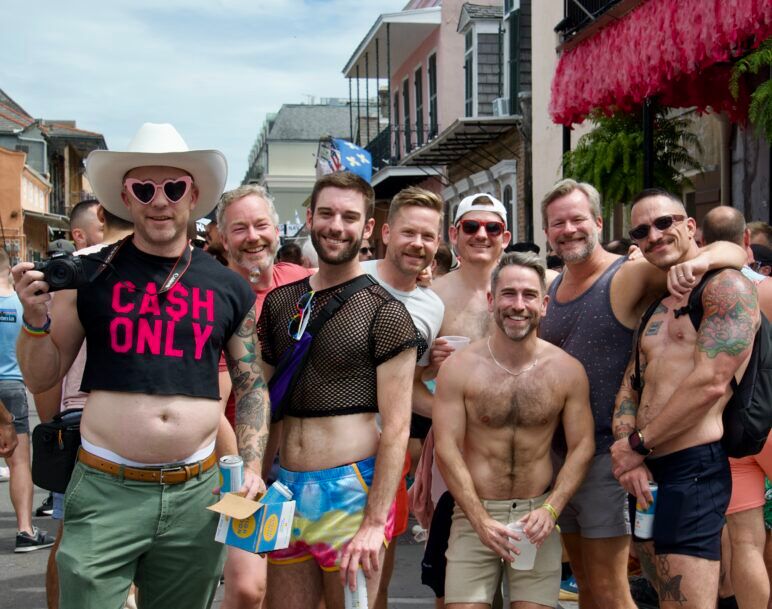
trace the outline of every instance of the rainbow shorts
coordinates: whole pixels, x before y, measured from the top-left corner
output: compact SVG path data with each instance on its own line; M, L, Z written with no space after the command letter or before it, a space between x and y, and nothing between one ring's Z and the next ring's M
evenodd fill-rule
M356 463L319 471L295 472L280 468L278 479L292 491L296 506L290 543L286 549L271 552L268 556L270 564L285 565L312 559L325 571L338 571L342 553L361 525L375 468L375 456ZM395 519L395 507L392 503L386 523L384 545L391 541Z

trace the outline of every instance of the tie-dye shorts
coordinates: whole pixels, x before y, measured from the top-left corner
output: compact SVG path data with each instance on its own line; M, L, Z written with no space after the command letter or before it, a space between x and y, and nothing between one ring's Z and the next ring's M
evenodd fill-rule
M375 466L375 456L352 464L319 471L297 472L280 468L278 479L292 491L296 506L289 548L272 552L267 557L271 564L279 565L296 563L313 558L324 571L338 571L342 553L361 525ZM392 503L386 522L384 546L391 540L395 522L395 507Z

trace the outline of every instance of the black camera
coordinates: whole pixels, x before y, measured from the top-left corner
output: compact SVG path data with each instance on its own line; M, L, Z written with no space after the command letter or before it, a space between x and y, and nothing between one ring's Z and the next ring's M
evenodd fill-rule
M86 260L80 256L73 256L70 252L60 251L51 255L49 259L34 263L34 270L43 272L44 280L48 283L50 292L66 289L75 289L89 284L91 280L86 268Z

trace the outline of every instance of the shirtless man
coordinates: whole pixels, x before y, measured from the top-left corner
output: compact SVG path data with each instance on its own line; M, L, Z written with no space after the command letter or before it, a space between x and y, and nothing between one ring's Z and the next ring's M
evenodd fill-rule
M226 179L226 161L219 151L190 151L172 125L144 124L129 145L129 152L95 151L87 158L86 171L99 201L108 211L135 224L134 237L123 241L99 276L83 287L58 294L47 317L48 285L30 263L21 263L13 269L24 309L24 331L17 345L23 372L33 392L45 391L60 381L71 365L85 337L89 350L81 389L90 393L81 423L83 447L65 498L64 536L57 557L60 580L60 608L117 607L123 603L132 580L139 585L139 608L207 608L212 602L222 563L222 546L213 540L218 516L204 508L216 500L217 473L214 440L221 414L217 381L217 361L222 350L227 350L237 398L237 434L245 468L245 492L253 497L262 485L259 475L267 434L268 398L256 354L254 295L245 281L187 242L187 224L213 210Z
M256 296L255 315L259 318L265 296L274 288L307 277L314 272L310 269L287 262L273 262L279 245L278 215L275 209L273 199L264 187L256 184L248 184L224 193L217 207L217 228L228 262L228 266L249 282ZM236 548L229 547L224 571L225 589L221 609L259 609L265 596L267 566L265 557ZM218 434L217 452L221 455L237 454L237 444L235 432L235 396L231 394L228 399ZM224 393L230 394L230 384L226 368L221 361L221 376L225 374ZM266 462L263 473L266 478L272 464ZM269 449L266 454L270 457L275 453Z
M531 609L557 606L561 568L561 546L555 526L558 515L583 479L594 452L588 381L582 365L576 360L536 335L547 306L545 269L535 253L511 253L504 256L493 273L487 301L495 323L490 335L451 357L443 364L438 377L437 399L443 409L443 415L434 419L436 450L440 468L456 503L449 545L445 597L446 607L471 609L490 606L497 585L502 561L517 563L508 523L522 521L525 535L540 548L533 571L507 570L511 609ZM549 446L558 423L562 423L568 447L567 456L552 489L553 471Z
M550 303L539 335L578 359L584 366L590 382L590 400L595 426L595 456L585 481L569 503L559 522L573 572L577 578L581 609L635 609L627 578L630 532L626 493L611 474L609 448L613 442L611 427L615 396L629 358L634 328L648 305L668 288L681 293L695 285L697 275L708 269L730 265L740 268L746 258L742 249L732 244L717 243L703 250L694 258L672 267L668 275L642 258L631 260L605 251L599 243L602 224L600 195L592 185L568 179L558 182L542 201L541 206L546 235L554 252L565 261L564 272L549 286Z
M467 336L472 342L488 336L491 320L487 300L491 274L512 236L507 229L507 212L502 203L490 195L482 193L465 197L458 205L449 232L451 243L461 261L460 269L441 277L433 283L433 289L446 306L439 336ZM422 581L433 589L437 598L437 606L442 606L445 577L445 553L453 506L453 501L435 463L432 468L432 480L431 497L434 504L434 512L422 566ZM432 346L432 366L440 366L453 350L441 337ZM441 410L442 404L435 399L429 402ZM432 406L423 414L429 416L433 410Z
M704 311L699 330L695 330L688 314L675 315L676 311L687 304L689 295L665 297L641 333L640 352L643 388L639 395L629 380L635 368L632 357L617 398L614 423L615 442L611 448L614 476L644 504L652 500L648 482L652 479L659 484L653 535L660 603L662 608L703 609L715 606L718 590L721 531L731 492L730 466L720 442L722 435L722 411L730 395L730 378L745 371L760 318L754 285L737 270L724 270L707 281L702 296ZM668 192L653 188L638 195L633 202L630 233L648 261L664 271L696 257L699 251L693 240L696 223L688 217L680 200Z
M293 385L283 416L278 479L293 492L296 508L289 548L270 553L267 601L270 609L306 609L315 607L323 597L328 609L343 608L343 585L355 590L359 564L364 571L370 607L376 598L384 552L393 531L395 495L405 459L410 421L412 385L417 353L420 357L425 346L404 306L373 280L365 278L358 257L362 239L370 236L373 228L374 193L371 186L357 175L345 172L326 175L315 183L307 216L311 238L319 257L319 272L312 277L273 289L264 302L258 328L267 378L271 377L282 354L300 337L307 315L312 324L324 307L354 281L365 281L313 337L306 363ZM381 415L381 433L376 426L376 412Z

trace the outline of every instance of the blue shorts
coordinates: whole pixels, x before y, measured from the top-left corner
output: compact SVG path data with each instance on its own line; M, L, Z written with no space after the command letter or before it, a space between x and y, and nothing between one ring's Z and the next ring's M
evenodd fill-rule
M296 506L290 541L288 548L271 552L268 559L270 564L278 565L295 563L314 559L322 570L333 571L339 570L341 555L358 530L362 522L375 467L375 456L352 464L318 471L296 472L280 468L278 479L292 491ZM395 505L393 502L387 518L384 543L388 544L392 537L395 521Z
M732 488L731 474L728 459L719 441L709 444L692 447L657 458L647 458L646 463L658 485L653 534L655 554L676 554L693 556L713 560L720 560L720 539Z
M29 423L27 395L25 386L23 382L19 380L0 380L0 401L2 401L6 409L15 417L14 426L17 434L28 434L30 430Z

